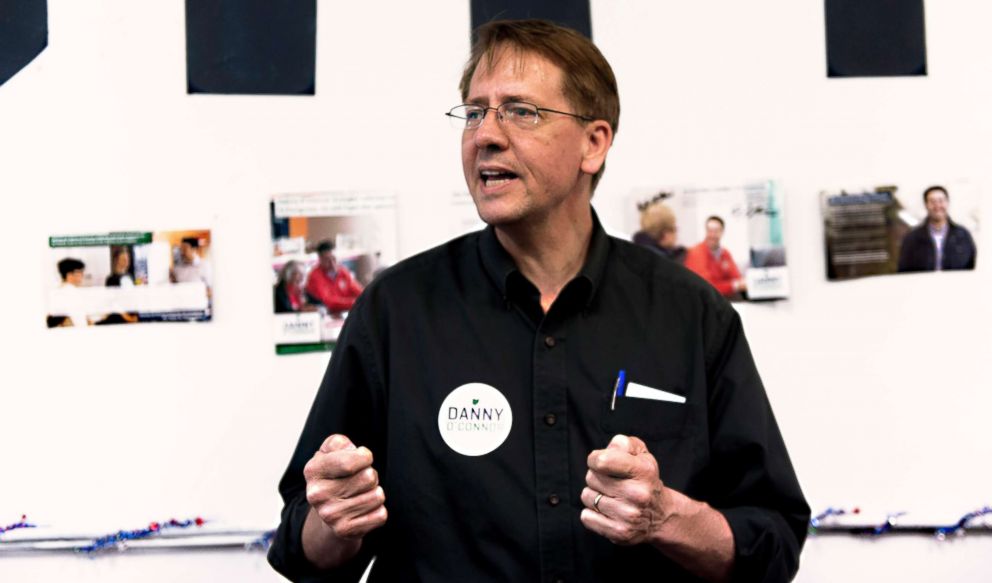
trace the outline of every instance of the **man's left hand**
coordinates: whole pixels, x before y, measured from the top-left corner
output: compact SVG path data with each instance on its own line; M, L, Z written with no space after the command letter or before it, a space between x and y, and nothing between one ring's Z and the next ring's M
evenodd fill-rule
M636 437L616 435L605 449L592 451L587 459L586 487L582 490L581 499L586 508L582 510L580 518L586 528L605 537L615 544L632 545L650 542L657 537L659 529L671 515L673 501L668 490L660 479L658 463L643 441Z

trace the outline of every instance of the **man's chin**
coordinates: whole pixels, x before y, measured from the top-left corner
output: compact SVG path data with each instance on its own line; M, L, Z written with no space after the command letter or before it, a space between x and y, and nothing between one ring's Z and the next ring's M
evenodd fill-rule
M480 212L479 215L481 220L488 225L496 227L504 227L519 223L521 221L521 217L507 213L484 213Z
M520 209L512 208L506 205L502 205L494 201L488 203L484 200L476 199L476 208L480 218L484 222L489 225L496 226L503 226L513 224L520 221L524 218L523 213Z

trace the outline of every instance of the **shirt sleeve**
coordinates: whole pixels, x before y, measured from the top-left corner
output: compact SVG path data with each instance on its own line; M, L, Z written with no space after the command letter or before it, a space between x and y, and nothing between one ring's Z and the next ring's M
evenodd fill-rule
M965 238L966 236L969 257L964 268L972 271L975 267L977 252L975 244L970 232L964 230Z
M378 535L375 531L364 538L361 552L343 567L332 571L319 571L306 559L302 544L302 528L310 508L306 498L303 468L327 437L335 433L345 434L358 446L366 445L373 453L375 469L383 476L386 462L384 425L381 421L382 383L375 365L376 354L373 349L361 310L356 308L347 319L289 465L279 484L279 490L284 502L280 523L275 533L268 555L269 562L277 571L292 581L301 582L358 582L376 551Z
M349 271L341 265L334 279L318 273L312 273L307 284L307 292L321 302L329 311L338 312L352 309L356 298L363 290L357 283ZM345 284L345 290L339 289L339 280Z
M345 274L347 275L348 283L348 294L351 299L357 298L363 291L363 287L357 281L354 276L349 270L345 270Z
M897 272L906 272L911 271L910 258L910 253L911 247L910 243L912 238L912 231L911 231L902 237L897 265Z
M708 501L726 517L735 541L733 580L741 582L775 582L792 580L798 569L800 552L807 533L810 511L803 495L745 338L739 315L725 302L716 311L711 321L714 343L710 350L708 370L711 459Z
M329 282L326 276L318 272L320 266L314 266L309 275L305 287L305 291L313 298L326 306L327 302L327 290Z
M687 268L708 281L706 264L705 263L705 258L699 251L698 246L689 248L687 252L684 264Z
M726 283L729 289L729 293L722 290L720 291L726 295L734 292L733 286L734 282L741 280L742 276L737 264L735 260L729 251L725 251L726 255L726 259L729 265L728 275L731 277L731 281Z

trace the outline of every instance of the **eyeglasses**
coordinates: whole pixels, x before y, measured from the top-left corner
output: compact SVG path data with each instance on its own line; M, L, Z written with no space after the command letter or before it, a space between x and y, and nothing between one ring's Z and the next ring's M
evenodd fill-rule
M523 129L529 129L534 127L543 119L542 112L560 114L576 118L585 121L593 121L593 118L576 114L541 107L525 102L508 102L495 107L489 107L471 104L464 104L455 107L445 114L449 118L456 129L471 130L479 128L482 124L488 111L495 111L498 119L502 122L508 121Z

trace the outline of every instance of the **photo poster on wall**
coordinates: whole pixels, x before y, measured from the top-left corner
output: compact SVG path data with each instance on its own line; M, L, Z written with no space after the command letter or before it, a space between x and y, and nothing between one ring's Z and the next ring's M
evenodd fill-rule
M821 206L824 224L824 247L828 280L847 280L870 276L903 273L966 270L974 270L977 253L976 242L979 224L979 193L970 182L960 181L945 184L888 184L865 189L821 191Z
M270 261L273 277L273 304L276 353L280 355L332 350L354 301L381 271L398 260L396 195L387 193L361 192L323 192L317 193L275 195L271 204L271 229L272 245Z
M783 232L784 216L782 194L776 182L767 180L726 187L675 187L639 189L633 195L625 213L632 240L688 267L709 282L731 301L768 301L788 298L790 290Z
M45 280L47 307L46 324L50 328L153 322L210 321L212 313L212 284L211 231L202 229L189 230L117 232L113 233L55 236L49 237L48 269Z

